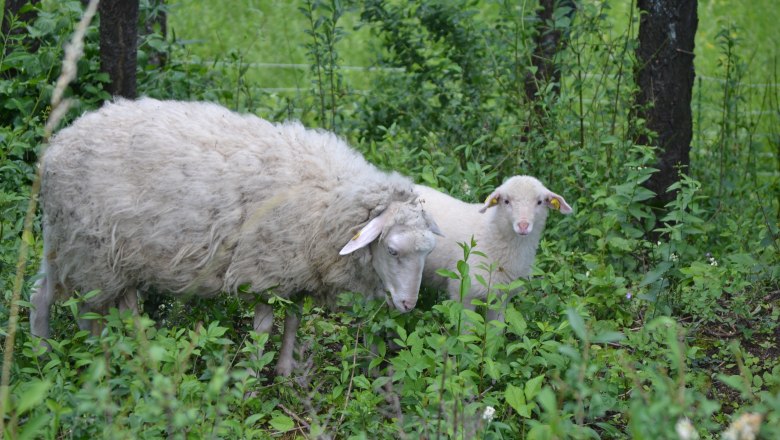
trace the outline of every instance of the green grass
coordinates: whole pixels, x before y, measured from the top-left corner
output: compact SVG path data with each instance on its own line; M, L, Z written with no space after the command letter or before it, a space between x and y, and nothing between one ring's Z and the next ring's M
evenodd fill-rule
M309 65L304 44L309 38L304 32L309 26L299 8L298 2L289 1L229 0L222 2L205 2L196 0L170 1L169 26L170 32L187 45L190 50L204 60L224 60L230 52L238 53L247 63L290 64ZM723 74L717 42L717 34L730 25L736 26L739 30L736 34L745 52L743 56L751 65L749 82L762 83L771 81L780 38L775 28L780 19L780 9L773 0L756 0L747 5L737 0L700 0L699 5L699 22L696 40L696 68L698 74L721 78ZM358 23L356 14L348 14L341 25L349 33L338 49L344 65L367 68L374 65L379 48L377 42L369 29L353 30ZM305 88L309 86L305 78L308 68L292 69L265 67L250 68L250 78L256 81L259 87ZM610 33L614 37L626 31L629 13L629 2L607 1L613 26ZM352 81L359 81L360 74L356 74Z
M256 87L264 89L280 89L289 94L297 90L308 90L311 86L310 66L305 45L311 38L304 33L311 26L300 10L300 2L278 1L229 0L222 2L205 2L197 0L171 2L169 20L170 32L192 52L206 62L216 60L227 62L235 62L236 57L244 63L257 64L249 67L246 76ZM368 29L354 31L358 21L355 14L348 14L340 24L347 32L347 36L338 46L342 65L366 69L373 65L375 56ZM344 74L354 89L364 89L368 84L365 70L345 70Z

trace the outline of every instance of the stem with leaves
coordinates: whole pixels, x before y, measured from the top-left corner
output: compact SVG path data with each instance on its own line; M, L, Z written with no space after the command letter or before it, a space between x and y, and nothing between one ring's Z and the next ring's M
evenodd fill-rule
M33 241L32 230L41 184L41 168L40 159L43 155L43 150L39 156L39 161L30 194L30 199L24 222L23 234L18 253L18 257L9 314L9 319L3 359L2 376L0 380L0 433L4 432L5 428L4 423L7 409L5 404L8 400L11 364L13 360L14 344L18 321L19 305L30 245ZM63 98L66 87L77 75L77 61L83 54L83 41L88 26L97 10L98 0L91 0L73 35L71 42L64 47L65 54L61 73L56 83L51 102L52 109L48 120L45 126L43 144L47 143L51 136L55 127L64 116L70 105L70 101Z

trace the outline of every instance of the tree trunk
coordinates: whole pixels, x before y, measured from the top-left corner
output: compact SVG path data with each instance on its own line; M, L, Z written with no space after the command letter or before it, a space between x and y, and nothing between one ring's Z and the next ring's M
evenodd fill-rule
M26 27L17 25L14 29L11 29L11 23L15 16L16 22L25 23L32 23L37 17L37 10L35 9L41 0L5 0L2 21L0 24L0 35L4 36L9 35L14 36L27 33ZM40 43L37 39L25 38L24 42L30 52L35 52ZM22 7L27 4L31 4L34 8L29 8L25 11L20 13ZM13 43L5 46L5 53L8 54Z
M136 97L137 44L139 4L138 0L106 0L99 3L100 24L100 56L101 70L109 74L110 83L107 87L108 91L113 95L132 99Z
M636 0L640 11L639 44L636 52L637 58L636 82L639 88L635 100L637 107L637 116L645 120L647 130L658 134L651 139L645 132L640 133L636 143L659 147L656 167L660 170L645 183L646 187L656 193L656 197L649 202L656 207L662 207L675 198L675 192L667 192L668 188L679 179L679 172L687 172L689 164L690 143L692 138L692 120L691 99L695 75L693 61L694 40L698 22L697 13L697 0Z
M537 15L536 35L534 39L535 46L532 58L532 63L536 68L536 73L526 75L525 84L525 93L528 100L532 102L537 101L537 94L540 87L549 83L553 84L552 92L557 95L560 88L560 70L555 60L555 55L566 47L566 40L562 38L567 30L554 27L554 13L556 9L563 7L569 8L565 15L571 20L576 10L576 6L573 0L539 0L540 8Z

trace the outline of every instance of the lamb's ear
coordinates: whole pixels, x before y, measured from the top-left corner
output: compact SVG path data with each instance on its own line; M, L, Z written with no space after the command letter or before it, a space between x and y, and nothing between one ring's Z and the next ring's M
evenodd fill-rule
M546 196L546 204L553 209L557 210L563 214L570 214L572 211L572 209L567 203L561 195L550 192Z
M487 197L485 201L483 206L479 210L480 213L485 213L487 209L494 206L498 204L500 200L500 195L498 189L497 189Z
M423 210L422 212L424 218L428 224L429 227L431 231L432 232L436 235L443 237L445 236L434 220L430 215L428 212Z
M358 249L362 248L368 245L380 235L383 229L387 216L383 213L373 219L365 226L343 247L339 253L341 255L346 255L351 253Z

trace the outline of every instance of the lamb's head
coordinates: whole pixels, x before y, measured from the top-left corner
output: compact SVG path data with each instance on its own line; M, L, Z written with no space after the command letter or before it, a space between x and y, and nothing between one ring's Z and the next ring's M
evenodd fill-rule
M529 176L513 176L489 195L479 212L484 213L489 209L493 209L494 220L499 223L499 227L505 227L506 231L512 230L520 236L530 235L536 229L539 233L543 228L550 208L559 211L564 214L570 214L572 210L563 197L550 191L536 178Z
M354 236L339 253L345 255L363 247L369 246L372 264L382 283L381 294L390 293L389 303L402 312L408 312L416 306L425 260L435 246L435 235L442 235L438 227L417 201L391 202L382 213L373 219Z

